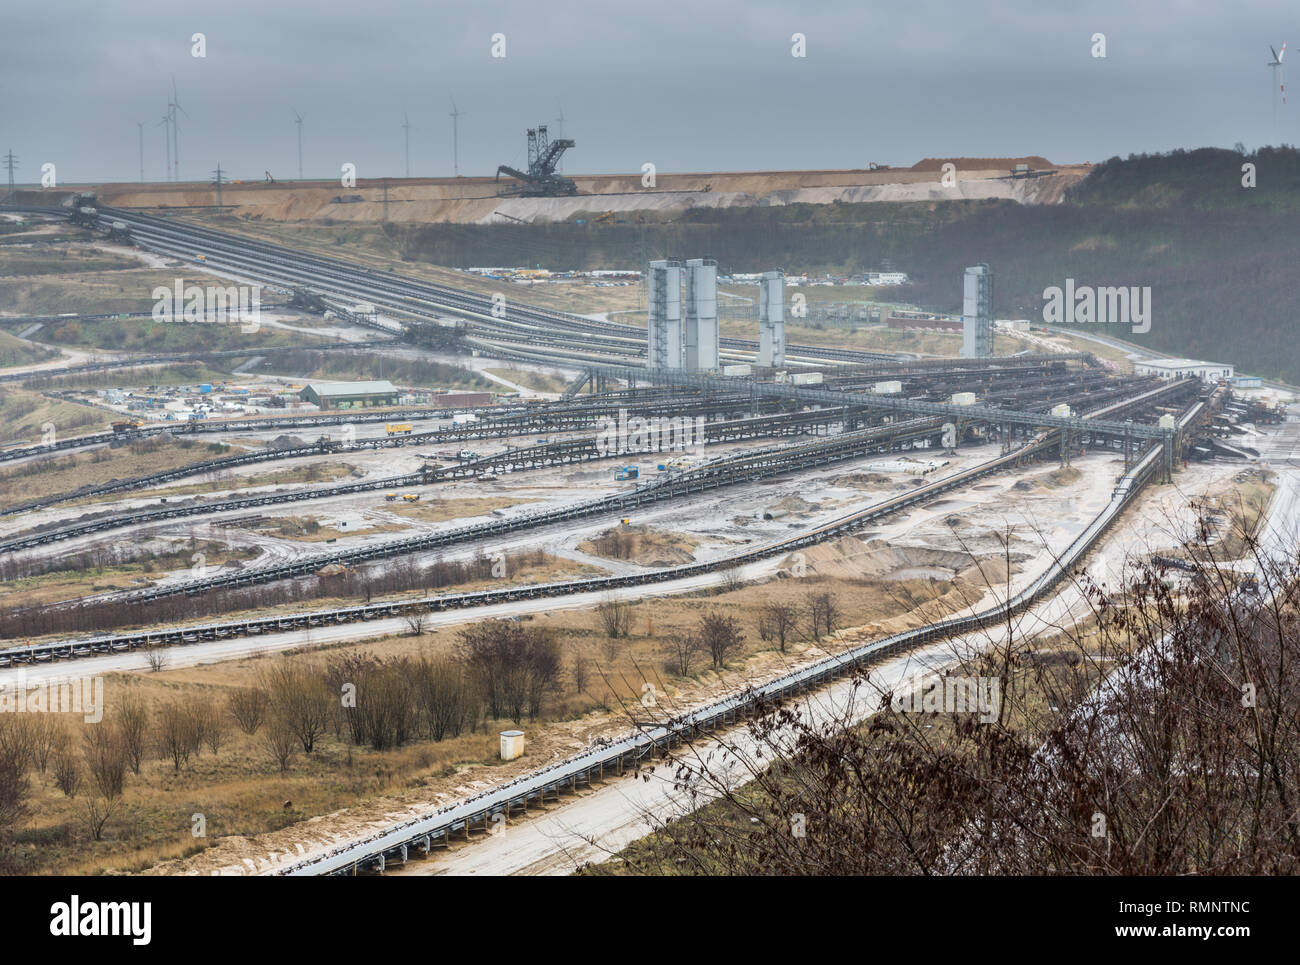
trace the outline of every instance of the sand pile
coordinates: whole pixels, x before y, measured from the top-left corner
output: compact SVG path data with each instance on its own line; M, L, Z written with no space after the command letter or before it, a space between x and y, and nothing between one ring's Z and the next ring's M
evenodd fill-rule
M969 570L977 570L972 560L964 553L938 550L915 546L895 546L880 540L864 541L852 536L844 536L832 542L818 545L788 556L782 561L781 568L791 571L801 567L805 575L830 576L852 579L870 579L891 580L924 579L954 580Z

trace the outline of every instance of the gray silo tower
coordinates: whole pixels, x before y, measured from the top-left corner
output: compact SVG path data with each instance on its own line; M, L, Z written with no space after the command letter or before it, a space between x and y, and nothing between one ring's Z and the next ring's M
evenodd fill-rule
M992 355L993 303L993 274L987 263L966 268L964 276L963 305L963 341L960 357L981 358Z

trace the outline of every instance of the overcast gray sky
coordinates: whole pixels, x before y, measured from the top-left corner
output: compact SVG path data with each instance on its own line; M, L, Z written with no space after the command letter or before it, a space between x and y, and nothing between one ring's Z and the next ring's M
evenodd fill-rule
M0 148L20 156L19 181L36 180L43 162L56 162L60 183L138 178L137 121L144 120L146 177L160 180L166 161L161 118L174 74L181 104L181 177L205 180L218 162L235 178L294 177L297 164L292 107L304 114L305 175L337 178L342 162L354 163L361 178L403 174L402 111L410 115L412 175L452 174L450 97L459 104L461 173L490 176L498 164L525 162L525 127L564 116L564 133L578 142L565 164L566 173L629 172L652 160L662 172L864 167L869 161L906 165L925 156L1041 154L1054 161L1101 160L1116 154L1210 145L1297 143L1300 95L1273 116L1268 46L1300 38L1300 6L1278 0L1179 2L1008 0L996 4L955 0L625 2L621 0L478 0L472 3L310 0L89 0L46 0L7 5L0 17ZM791 34L806 35L807 57L791 57ZM193 33L206 34L207 57L190 56ZM1092 57L1092 34L1106 36L1107 58ZM494 33L506 35L506 57L490 56Z

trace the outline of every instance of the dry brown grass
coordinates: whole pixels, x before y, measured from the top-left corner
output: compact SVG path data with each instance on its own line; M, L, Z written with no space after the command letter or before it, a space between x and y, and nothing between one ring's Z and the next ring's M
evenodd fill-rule
M46 425L52 423L57 437L64 435L78 435L107 430L113 418L108 412L92 407L48 398L39 393L5 385L0 391L0 445L34 444L41 442Z
M425 522L436 522L484 515L514 506L537 501L536 500L507 497L431 498L421 492L421 501L413 503L402 502L401 496L410 490L400 490L396 501L377 503L375 508L414 520Z
M166 439L155 437L126 444L116 448L105 447L86 452L56 456L15 466L0 471L0 506L10 506L47 496L70 493L84 486L102 485L117 480L124 480L178 468L214 458L219 454L209 451L206 445L192 439Z
M244 839L348 807L348 813L281 832L292 840L305 840L327 829L346 830L412 803L424 806L469 792L471 781L495 780L579 749L592 736L619 733L626 728L625 710L641 697L643 683L652 682L664 700L688 705L783 671L798 661L855 643L861 632L844 631L816 643L804 632L783 655L758 636L760 605L778 599L802 607L811 592L834 592L846 626L860 626L886 619L919 601L953 606L952 585L927 581L887 582L829 579L775 581L722 592L634 601L629 637L608 642L591 611L558 609L536 616L536 624L553 630L561 641L566 667L564 684L548 703L545 721L529 725L529 754L507 766L495 760L496 732L504 722L489 721L483 731L435 744L425 741L384 752L352 747L329 734L318 753L302 757L282 779L258 740L233 731L230 744L215 756L205 753L176 775L168 762L150 761L141 776L128 778L127 808L111 822L106 840L92 845L77 824L77 802L67 802L48 780L36 781L38 806L18 841L25 859L41 872L90 873L105 869L138 870L185 857L202 845L190 837L191 814L204 813L208 824L208 843L223 846L165 870L208 869L231 864L233 854L265 854L279 835L253 842ZM107 688L108 716L126 688L136 688L152 702L213 696L223 700L231 688L252 684L271 656L251 655L246 659L152 674L113 675ZM688 678L673 678L665 668L664 638L689 629L706 608L737 618L745 634L745 647L721 673L713 673L702 655ZM381 658L450 653L456 643L454 626L415 636L391 637L356 645L325 647L331 655L357 649ZM575 687L577 664L584 664L585 689ZM324 655L304 652L289 659L320 661ZM554 574L511 574L515 581Z

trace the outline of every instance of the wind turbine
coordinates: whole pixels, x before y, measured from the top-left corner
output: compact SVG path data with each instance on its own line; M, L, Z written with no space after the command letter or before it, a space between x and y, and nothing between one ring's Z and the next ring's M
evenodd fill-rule
M453 98L451 99L452 111L450 115L453 120L453 148L454 170L454 176L459 178L458 157L458 120L459 116L464 116L467 112L460 112L457 107Z
M173 180L179 181L179 123L176 114L178 110L188 118L188 112L179 104L173 75L168 110L170 117L173 142L172 153L172 161L174 168Z
M144 140L143 133L144 121L137 121L139 140L139 150L140 180L142 184L145 180L144 167Z
M1269 49L1273 59L1267 64L1272 68L1273 74L1272 82L1273 96L1273 119L1275 126L1277 119L1277 101L1279 89L1281 91L1283 106L1286 102L1285 97L1284 79L1282 75L1282 65L1287 43L1283 43L1280 52L1276 50L1270 45Z
M303 162L302 139L302 130L303 118L296 109L291 107L295 117L295 122L297 129L298 169L298 179L303 181Z
M409 118L404 111L404 121L401 126L404 132L405 158L405 174L406 178L410 179L409 142L409 133L410 129Z
M170 178L172 166L171 153L171 131L172 113L170 109L166 112L155 126L164 126L166 157L166 163L163 180L166 181Z

